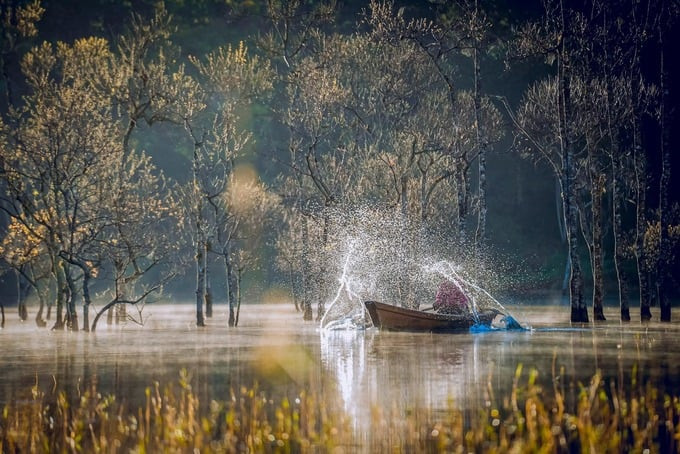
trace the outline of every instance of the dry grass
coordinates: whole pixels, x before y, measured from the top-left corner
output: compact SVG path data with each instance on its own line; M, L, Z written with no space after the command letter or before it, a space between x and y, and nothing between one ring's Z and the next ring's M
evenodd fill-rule
M356 452L611 452L680 452L680 401L677 395L662 395L651 385L641 385L634 378L627 391L595 374L588 385L573 384L578 396L571 412L565 407L565 388L556 379L548 392L536 383L537 372L533 370L524 378L521 365L517 370L511 393L497 399L490 385L478 411L462 412L451 402L445 412L417 408L404 415L395 409L373 409L369 436L354 434L339 405L327 401L319 392L300 393L292 402L285 398L275 401L254 387L235 390L227 401L211 401L204 408L192 390L185 371L181 373L179 383L162 386L157 383L146 389L146 403L138 409L128 409L113 396L102 396L93 385L79 396L68 396L62 392L50 398L35 385L24 397L4 407L0 420L0 452L25 452Z

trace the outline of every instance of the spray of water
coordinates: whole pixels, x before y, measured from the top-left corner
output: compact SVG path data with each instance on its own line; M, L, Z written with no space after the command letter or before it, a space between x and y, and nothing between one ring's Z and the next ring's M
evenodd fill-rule
M469 296L472 303L472 313L476 321L479 322L479 317L478 315L480 310L479 303L481 299L486 303L484 307L493 307L503 315L502 321L505 329L525 329L500 302L485 289L479 285L473 280L465 277L462 273L460 267L446 260L440 260L430 264L425 264L424 267L425 272L437 274L456 285L460 291ZM482 329L473 327L473 329Z
M360 329L371 325L365 314L363 301L374 300L414 308L432 305L438 285L446 278L455 284L471 299L473 316L486 309L492 308L504 315L505 328L517 328L521 327L502 304L483 286L478 283L494 279L486 267L469 254L457 253L457 262L442 259L440 254L447 252L447 245L436 237L428 236L420 231L408 230L392 216L373 210L364 209L351 213L342 213L342 228L335 232L335 255L329 257L327 271L336 270L337 283L332 292L332 296L326 305L327 309L321 320L321 328L326 329Z
M338 287L335 296L328 306L327 310L320 322L321 326L327 329L332 329L355 328L358 326L355 319L357 314L349 314L349 317L337 318L333 318L328 314L336 314L336 305L342 304L343 298L353 302L357 301L361 302L361 298L359 294L353 291L352 286L352 280L349 273L350 266L354 253L354 240L348 239L349 245L346 252L342 268L342 272L338 281ZM364 315L362 310L361 315Z

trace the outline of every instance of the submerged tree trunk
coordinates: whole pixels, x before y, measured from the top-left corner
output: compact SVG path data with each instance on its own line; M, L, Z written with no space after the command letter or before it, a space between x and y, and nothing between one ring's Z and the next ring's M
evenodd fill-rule
M43 314L45 306L45 299L43 294L39 291L37 291L38 296L39 300L39 307L37 313L36 312L35 322L38 327L44 327L46 326L46 322L43 318Z
M77 293L74 280L72 276L71 271L67 266L65 273L68 291L67 306L67 326L69 330L74 331L79 331L79 326L76 307L76 303Z
M243 268L239 267L237 273L236 289L237 297L236 296L237 301L236 310L235 321L234 326L238 326L239 319L240 315L241 299L241 293L242 273L242 269Z
M668 199L668 192L670 185L671 170L670 151L670 126L667 121L670 107L669 91L665 61L665 57L663 37L663 31L659 28L659 45L661 50L660 61L660 85L661 99L659 116L660 120L660 131L661 173L659 183L659 216L660 220L659 241L659 253L656 265L658 282L658 292L660 311L660 321L671 322L671 304L667 293L668 281L668 267L671 262L670 240L668 230L670 223L670 213Z
M83 268L83 282L82 286L83 294L83 331L89 331L89 308L91 303L91 299L89 289L90 281L91 277L89 271L85 271Z
M43 314L45 306L45 298L44 291L40 287L39 283L36 278L34 271L32 267L29 268L30 277L29 281L33 287L38 297L39 303L39 307L37 313L35 317L35 322L38 327L46 327L46 322L43 318Z
M203 311L203 304L205 300L205 272L204 265L205 263L204 258L205 246L203 241L200 238L196 243L195 261L196 271L196 318L196 324L200 327L205 326L205 321ZM197 224L197 229L201 229L201 226Z
M237 307L236 292L237 290L236 285L237 285L234 271L234 267L229 246L223 251L223 255L225 266L226 279L228 290L228 304L229 310L228 325L231 327L235 327L237 322L236 313Z
M59 330L64 328L63 313L64 300L64 296L66 292L65 287L65 283L62 269L60 264L55 262L53 266L53 274L55 275L56 285L56 318L55 323L52 328L54 330Z
M570 280L570 291L571 321L579 323L588 322L588 313L583 297L583 278L580 263L578 240L578 209L576 201L576 188L574 182L576 174L576 160L574 148L569 135L568 127L571 117L571 91L569 76L565 66L564 56L568 53L562 48L562 58L558 60L559 106L559 132L562 157L563 177L563 196L568 247L571 265ZM566 16L562 15L563 30L569 30L566 21ZM564 37L562 37L562 46L566 46Z
M76 309L76 301L77 293L75 287L75 283L68 265L66 265L64 273L65 277L67 293L65 298L66 306L66 320L65 320L67 329L73 331L78 331L78 321Z
M95 316L90 329L91 333L96 331L97 324L102 314L106 313L111 314L113 309L118 305L124 303L116 298L115 298L103 307Z
M116 324L126 322L127 320L127 309L126 305L119 304L121 305L115 305L115 320Z
M629 299L628 292L628 278L623 265L626 256L625 251L625 243L621 215L621 211L623 207L624 198L619 189L619 180L622 173L622 167L619 161L618 147L615 147L612 153L611 165L612 169L612 195L611 199L612 213L612 225L614 241L614 265L616 273L618 288L618 293L621 321L627 322L630 321Z
M208 263L208 253L211 247L209 242L206 242L206 246L204 256L205 282L205 290L204 294L205 298L205 314L207 318L211 318L213 315L213 302L211 286L210 281L210 273Z
M592 195L592 203L591 207L592 213L592 262L593 284L593 316L596 321L602 321L606 320L603 310L604 289L603 276L602 226L602 199L605 188L605 176L600 174L594 176L591 189Z
M26 321L28 317L28 313L25 299L24 294L26 289L22 284L22 278L20 273L17 270L15 273L16 277L17 295L17 304L18 314L21 321Z
M628 322L630 318L628 287L628 278L623 265L626 258L625 247L626 243L623 233L623 228L621 212L624 206L625 200L622 190L624 185L619 183L623 182L624 167L623 162L625 154L615 133L611 111L614 96L612 92L611 81L607 77L607 96L606 100L608 136L611 144L610 158L611 176L611 206L612 228L614 247L614 266L616 274L620 315L621 321Z
M570 289L571 322L588 322L587 309L583 297L583 280L578 248L577 221L578 214L576 205L573 201L573 193L569 196L565 196L565 209L567 213L567 241L569 252L571 268L569 285ZM567 189L566 193L573 190ZM567 187L573 186L568 184Z
M125 299L126 286L124 276L124 267L122 263L116 262L115 265L116 278L115 281L115 293L114 300L120 300ZM107 311L107 325L113 324L114 314L117 310L115 305L112 305Z
M633 160L635 179L636 217L635 224L635 245L634 249L637 272L638 276L640 311L641 321L646 321L651 320L651 296L649 278L649 271L644 244L644 236L646 229L646 188L647 184L646 171L646 161L641 146L641 134L637 117L633 123L633 136L634 144L633 148L634 154Z

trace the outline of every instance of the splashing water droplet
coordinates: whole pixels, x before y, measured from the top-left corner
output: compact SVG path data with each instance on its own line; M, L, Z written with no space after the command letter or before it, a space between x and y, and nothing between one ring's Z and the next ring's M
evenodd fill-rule
M363 208L352 211L339 211L336 215L338 228L334 235L335 254L330 257L326 270L337 275L337 286L332 291L332 296L326 305L327 309L320 322L321 328L330 330L345 329L363 329L371 325L363 304L367 300L381 301L403 307L417 308L432 305L438 285L445 279L451 280L469 298L472 316L477 320L479 312L488 309L496 309L502 317L500 326L493 329L524 329L499 301L477 282L493 280L493 272L480 257L461 247L456 252L457 261L443 260L440 255L450 253L451 245L435 235L429 235L422 231L408 228L398 217L381 210Z

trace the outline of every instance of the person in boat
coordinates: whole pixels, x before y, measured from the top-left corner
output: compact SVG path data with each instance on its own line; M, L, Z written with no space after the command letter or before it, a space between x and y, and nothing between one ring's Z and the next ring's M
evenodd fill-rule
M464 314L469 312L469 299L463 290L462 285L458 282L447 279L440 284L437 291L433 308L436 312L446 314Z

